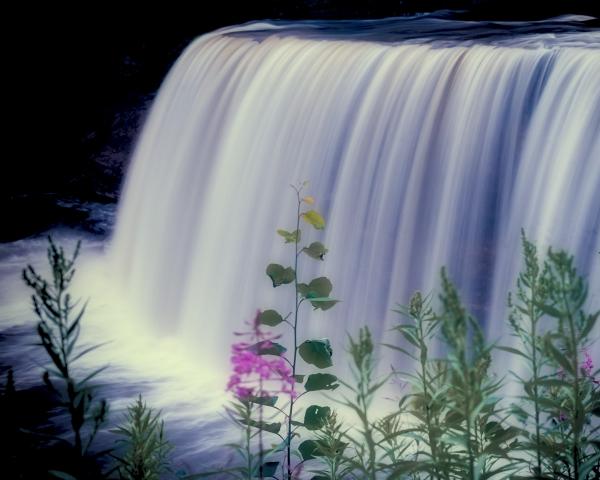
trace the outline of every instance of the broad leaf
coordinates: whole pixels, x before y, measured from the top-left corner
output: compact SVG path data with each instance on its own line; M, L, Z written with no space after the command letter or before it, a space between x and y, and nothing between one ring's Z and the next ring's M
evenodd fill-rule
M256 396L249 396L251 397L247 397L247 401L253 403L260 405L269 406L274 407L279 397L275 396L264 396L260 397Z
M276 473L277 468L279 464L279 462L267 462L263 464L262 469L262 476L265 477L274 477Z
M336 376L331 374L325 373L317 373L309 375L305 385L305 390L308 391L329 390L333 390L339 387L339 383L337 383L338 380Z
M292 283L295 279L295 273L294 269L290 267L286 268L278 264L269 264L266 270L266 274L270 277L274 287L281 286L279 285Z
M306 292L304 296L308 299L313 298L317 298L328 297L333 287L331 282L328 278L324 277L319 277L312 280L307 286Z
M277 311L273 310L266 310L261 312L258 319L261 324L273 327L283 322L283 318Z
M316 298L311 298L310 301L315 310L320 309L324 311L329 309L336 305L340 301L327 297L320 297Z
M312 242L309 246L302 249L302 251L311 257L318 260L324 260L324 257L328 250L322 243L318 242Z
M309 430L318 430L325 426L328 417L331 411L330 407L324 407L316 405L310 405L306 410L304 418L304 423L305 427Z
M306 440L299 445L298 449L304 461L316 458L317 456L321 456L318 446L317 442L313 440Z
M267 341L262 341L254 344L249 347L248 346L248 350L256 354L261 355L269 355L280 356L288 350L281 345L275 342Z
M281 229L277 229L277 233L284 238L286 244L287 243L293 243L300 242L301 236L301 232L300 230L296 230L293 232L289 232L285 230Z
M314 210L310 210L301 214L301 216L306 222L310 224L316 229L324 229L325 225L325 221L319 213Z
M308 340L302 343L299 348L298 351L303 360L308 363L316 366L319 368L326 368L333 365L331 359L333 352L330 343L328 339L323 339L321 340Z
M277 434L281 427L281 423L277 422L271 423L257 421L250 419L251 420L242 419L237 420L242 424L247 425L272 433Z

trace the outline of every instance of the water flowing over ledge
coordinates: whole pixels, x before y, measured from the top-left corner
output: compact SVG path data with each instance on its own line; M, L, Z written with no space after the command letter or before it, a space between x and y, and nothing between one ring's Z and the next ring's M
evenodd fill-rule
M522 226L540 246L553 245L571 250L590 283L591 303L598 305L600 233L600 32L586 28L578 16L526 24L486 24L419 17L362 22L255 23L211 33L191 44L166 79L139 141L123 194L112 249L116 279L147 322L164 335L175 335L213 365L227 356L231 336L257 309L289 306L294 291L276 295L263 269L271 261L290 264L289 251L281 246L274 229L289 228L296 212L289 184L307 179L328 223L324 235L309 234L331 248L324 263L303 263L298 274L304 279L326 274L334 283L334 296L344 302L325 315L315 311L306 322L302 336L328 336L343 342L343 333L368 322L380 339L397 318L389 309L418 288L428 293L437 287L440 266L446 265L472 311L479 316L492 340L504 333L506 296L521 265L519 236Z

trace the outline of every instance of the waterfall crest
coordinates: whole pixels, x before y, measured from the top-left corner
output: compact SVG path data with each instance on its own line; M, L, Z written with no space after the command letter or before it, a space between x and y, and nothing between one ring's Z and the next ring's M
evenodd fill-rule
M328 312L306 310L300 336L330 337L344 342L344 331L354 332L367 322L381 339L398 318L390 310L396 302L406 302L415 288L430 293L438 288L440 267L446 264L468 307L482 319L491 339L504 332L506 296L520 268L520 229L544 248L549 244L571 250L592 286L590 303L599 306L600 266L600 32L573 29L560 35L543 30L505 37L500 28L436 19L417 18L362 22L257 23L226 29L202 37L189 46L165 80L140 138L125 185L112 247L117 278L129 299L140 307L146 322L164 334L176 335L207 358L226 355L233 331L240 330L257 309L275 308L286 314L294 300L291 287L273 289L264 272L268 263L292 264L293 253L274 232L278 228L294 229L295 197L288 184L309 179L309 190L328 223L324 233L304 228L306 242L320 240L331 250L323 263L302 257L298 274L304 281L323 274L331 279L340 304ZM581 19L561 20L572 25Z

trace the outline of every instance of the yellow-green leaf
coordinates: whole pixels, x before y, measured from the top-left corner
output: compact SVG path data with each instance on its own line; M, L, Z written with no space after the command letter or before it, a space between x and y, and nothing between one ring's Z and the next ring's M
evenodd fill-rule
M301 215L304 220L308 223L312 225L316 229L324 229L325 225L325 221L319 213L314 210L309 211L305 212Z

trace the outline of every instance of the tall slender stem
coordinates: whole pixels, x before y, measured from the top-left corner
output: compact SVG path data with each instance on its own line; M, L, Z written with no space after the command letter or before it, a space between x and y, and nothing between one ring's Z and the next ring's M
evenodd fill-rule
M299 241L300 213L301 205L302 201L300 197L300 190L295 188L297 196L297 209L295 242L294 257L294 276L295 298L295 304L293 330L293 340L294 346L293 350L292 373L294 378L296 374L297 350L297 335L298 315L300 303L298 296L298 259L299 253L298 249ZM293 395L290 399L290 403L288 419L287 454L288 478L290 480L292 479L291 455L291 447L292 425L294 401Z
M437 441L434 437L433 432L431 414L431 400L428 387L427 370L427 358L421 355L420 359L421 373L423 385L423 392L425 403L426 412L427 431L431 455L431 459L433 463L433 478L437 480L439 478L438 469ZM418 324L419 338L422 343L421 350L426 347L425 336L423 329L423 319L418 317Z
M537 358L538 349L537 340L537 321L538 319L535 306L535 300L537 293L537 286L536 277L531 278L530 297L528 304L529 315L531 320L531 329L530 333L531 337L532 357L533 383L534 410L535 420L535 435L536 451L537 475L542 476L541 446L540 419L539 392L538 388L539 372L539 368Z

